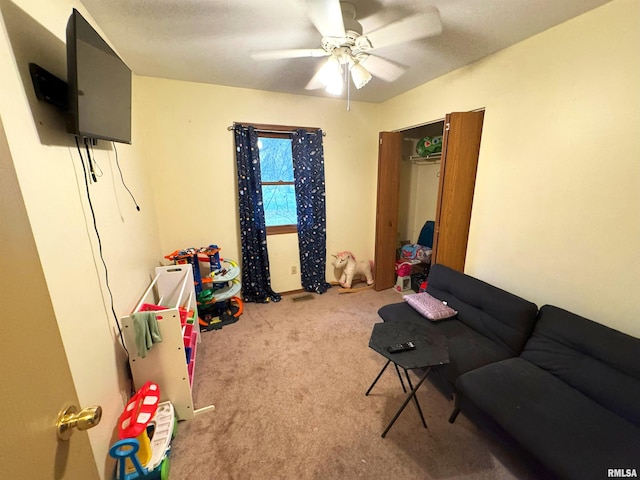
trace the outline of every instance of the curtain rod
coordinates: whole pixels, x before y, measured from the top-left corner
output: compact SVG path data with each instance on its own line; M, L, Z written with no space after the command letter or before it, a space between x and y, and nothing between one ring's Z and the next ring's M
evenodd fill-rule
M295 131L289 130L272 130L256 128L255 131L261 133L272 133L291 134L295 133ZM228 131L233 131L234 129L234 125L226 127ZM322 137L326 136L326 132L322 131ZM308 133L315 134L314 132L310 132Z

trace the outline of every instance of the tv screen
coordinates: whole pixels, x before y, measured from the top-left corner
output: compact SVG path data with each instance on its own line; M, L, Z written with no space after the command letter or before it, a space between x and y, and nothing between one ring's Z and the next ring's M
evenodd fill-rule
M67 25L67 62L69 91L70 133L83 137L131 144L131 71L127 66L75 8L74 8Z

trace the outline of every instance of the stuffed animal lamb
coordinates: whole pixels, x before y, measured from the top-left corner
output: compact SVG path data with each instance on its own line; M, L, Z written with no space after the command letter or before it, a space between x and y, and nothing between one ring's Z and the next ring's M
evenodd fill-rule
M372 262L367 262L363 261L357 262L354 255L351 252L345 251L333 256L335 259L332 263L337 270L343 269L339 281L340 285L345 288L351 288L353 279L358 275L362 275L366 280L368 285L372 285L374 282L372 272Z

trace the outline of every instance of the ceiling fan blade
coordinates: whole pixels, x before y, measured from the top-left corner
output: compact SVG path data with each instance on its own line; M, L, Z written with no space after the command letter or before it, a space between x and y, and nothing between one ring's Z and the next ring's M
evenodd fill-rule
M442 26L440 14L436 7L430 6L426 11L410 16L382 27L366 35L371 44L373 49L381 48L432 36L439 35L442 31Z
M344 38L345 32L343 18L339 0L306 0L308 9L307 12L308 17L323 37L335 37Z
M387 82L393 82L402 76L406 70L406 68L396 63L380 57L369 54L359 62L374 76L379 78Z
M321 49L285 49L281 50L274 50L258 52L253 52L249 55L254 59L259 60L288 59L293 58L318 57L321 57L329 55L325 50Z

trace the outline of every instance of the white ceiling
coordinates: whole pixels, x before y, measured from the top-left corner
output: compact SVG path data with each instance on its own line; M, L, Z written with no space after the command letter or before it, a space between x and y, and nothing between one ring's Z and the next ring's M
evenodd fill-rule
M306 95L330 96L323 90L305 90L306 86L325 58L301 58L278 60L253 60L250 53L266 50L297 48L320 48L321 35L307 16L306 1L330 3L334 0L81 0L88 11L135 74L214 84ZM443 31L441 35L374 50L375 54L392 62L406 70L402 76L391 83L375 77L361 89L351 88L351 99L370 102L381 102L428 81L511 45L606 3L611 0L350 0L357 8L356 18L367 33L433 6L437 7L441 15Z

